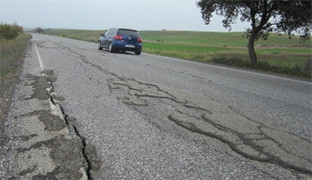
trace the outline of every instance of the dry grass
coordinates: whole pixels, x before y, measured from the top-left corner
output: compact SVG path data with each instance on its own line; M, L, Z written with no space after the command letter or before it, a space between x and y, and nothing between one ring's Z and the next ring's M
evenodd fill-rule
M7 40L1 39L0 42L0 69L0 79L4 78L9 74L13 73L16 71L18 62L22 60L23 57L28 43L31 38L31 35L27 34L21 34L15 39L11 40Z

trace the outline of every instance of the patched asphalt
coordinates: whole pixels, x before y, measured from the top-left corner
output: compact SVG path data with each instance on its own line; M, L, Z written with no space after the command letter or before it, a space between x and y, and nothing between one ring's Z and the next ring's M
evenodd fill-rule
M144 54L137 56L129 54L110 53L96 50L96 44L45 35L34 35L31 57L26 58L20 84L16 88L9 114L5 126L5 133L7 137L6 153L1 160L0 179L59 179L293 179L310 178L312 173L310 152L312 148L310 127L306 126L311 115L308 110L309 102L305 101L310 84L306 83L243 72ZM300 106L284 110L284 107L294 107L297 102ZM282 89L284 81L289 83ZM275 100L283 104L274 104ZM267 95L269 90L273 92Z
M72 121L66 121L67 117L57 99L62 99L57 97L53 92L53 83L56 79L52 70L41 71L39 75L32 68L24 67L24 69L20 77L20 82L17 86L12 101L10 110L4 126L4 132L6 136L6 141L4 145L4 153L1 157L1 164L0 179L90 179L90 161L87 159L95 156L94 152L88 147L86 148L82 137L80 137ZM32 58L25 58L25 67Z

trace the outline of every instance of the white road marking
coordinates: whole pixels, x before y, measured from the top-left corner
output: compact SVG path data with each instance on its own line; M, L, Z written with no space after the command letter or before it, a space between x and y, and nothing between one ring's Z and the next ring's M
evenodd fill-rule
M34 40L33 43L34 41L36 51L38 58L41 71L44 70L44 65L42 61L41 57L38 50L37 44Z
M290 81L294 82L299 83L310 85L311 85L311 83L310 81L300 80L293 79L285 77L281 77L276 75L272 75L258 72L253 72L252 69L250 70L237 69L233 68L220 66L211 64L205 64L203 65L211 66L215 68L232 71L236 71L238 72L250 74L266 77L270 78L274 78L282 80ZM177 61L183 61L189 63L199 63L197 62L189 61L181 59L170 57L162 56L146 53L143 54L156 57L168 58L166 59Z

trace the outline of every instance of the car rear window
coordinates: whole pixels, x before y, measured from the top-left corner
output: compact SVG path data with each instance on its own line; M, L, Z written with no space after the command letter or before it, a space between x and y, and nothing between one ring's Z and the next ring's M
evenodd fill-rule
M137 31L131 30L120 29L118 32L119 35L126 36L132 36L139 37L139 33Z

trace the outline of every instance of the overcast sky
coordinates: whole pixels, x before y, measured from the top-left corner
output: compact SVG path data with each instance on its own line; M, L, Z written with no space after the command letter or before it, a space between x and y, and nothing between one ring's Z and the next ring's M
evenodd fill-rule
M0 21L3 23L12 23L16 22L25 28L31 28L35 27L50 28L85 29L95 30L106 29L113 27L120 27L131 28L139 30L159 30L163 29L172 30L215 31L229 31L223 27L221 22L223 17L214 16L210 24L206 26L202 19L200 11L196 4L197 0L0 0ZM232 26L232 31L243 31L250 26L248 23L242 23L238 20L237 24Z

